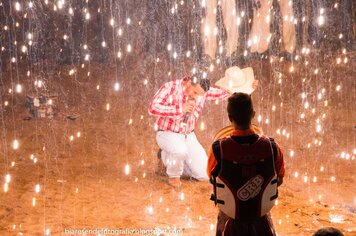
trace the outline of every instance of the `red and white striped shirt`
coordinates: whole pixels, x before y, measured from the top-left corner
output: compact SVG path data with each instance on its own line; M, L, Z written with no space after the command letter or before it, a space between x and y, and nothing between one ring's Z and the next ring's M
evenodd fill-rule
M210 87L210 89L201 96L197 97L195 100L195 106L190 114L186 124L184 122L185 113L183 111L183 104L188 100L188 96L185 95L184 92L183 80L188 79L186 76L185 78L168 82L163 85L156 93L152 99L149 105L149 114L159 117L156 121L156 129L166 131L170 131L180 133L189 133L193 131L197 120L202 111L204 106L205 100L221 100L226 98L232 95L228 92L217 88Z

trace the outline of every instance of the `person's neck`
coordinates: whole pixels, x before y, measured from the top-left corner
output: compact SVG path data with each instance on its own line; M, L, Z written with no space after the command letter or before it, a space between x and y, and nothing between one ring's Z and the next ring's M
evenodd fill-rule
M246 130L251 129L251 125L246 126L242 126L234 124L233 125L235 130L242 130L242 131Z

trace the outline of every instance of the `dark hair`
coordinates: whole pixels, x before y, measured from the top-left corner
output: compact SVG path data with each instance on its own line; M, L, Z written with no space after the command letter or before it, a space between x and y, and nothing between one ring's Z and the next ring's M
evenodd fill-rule
M247 126L251 124L251 122L253 115L254 110L253 107L252 100L250 96L250 95L243 93L234 93L228 98L228 102L227 109L228 114L237 125L243 126Z
M203 74L203 72L197 72L196 74L191 77L191 81L193 85L195 85L199 84L201 87L205 92L209 90L210 86L210 81L207 77L207 73L204 77Z
M209 90L210 86L209 73L209 67L211 63L207 58L202 58L201 60L195 63L193 70L193 74L191 77L191 81L193 85L195 85L199 84L205 92Z
M331 227L324 227L326 228L322 228L318 230L317 229L317 233L316 231L313 236L343 236L344 234L339 230L335 228Z
M199 84L203 89L206 93L209 89L210 87L210 80L208 79L200 79Z

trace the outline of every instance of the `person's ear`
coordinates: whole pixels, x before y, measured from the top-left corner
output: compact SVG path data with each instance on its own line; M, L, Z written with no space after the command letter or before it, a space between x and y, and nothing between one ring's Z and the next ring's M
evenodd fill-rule
M186 91L191 87L191 81L189 80L185 81L183 81L183 90Z
M252 120L255 116L255 111L253 110L251 118Z
M232 124L233 120L231 115L228 115L229 120Z

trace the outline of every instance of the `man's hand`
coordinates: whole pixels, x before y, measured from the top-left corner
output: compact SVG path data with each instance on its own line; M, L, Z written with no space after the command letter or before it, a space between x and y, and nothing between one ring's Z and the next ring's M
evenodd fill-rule
M183 105L183 113L192 112L193 109L195 105L195 100L190 100L186 101Z
M258 80L254 80L252 84L252 88L255 90L258 86L259 85L259 81Z

